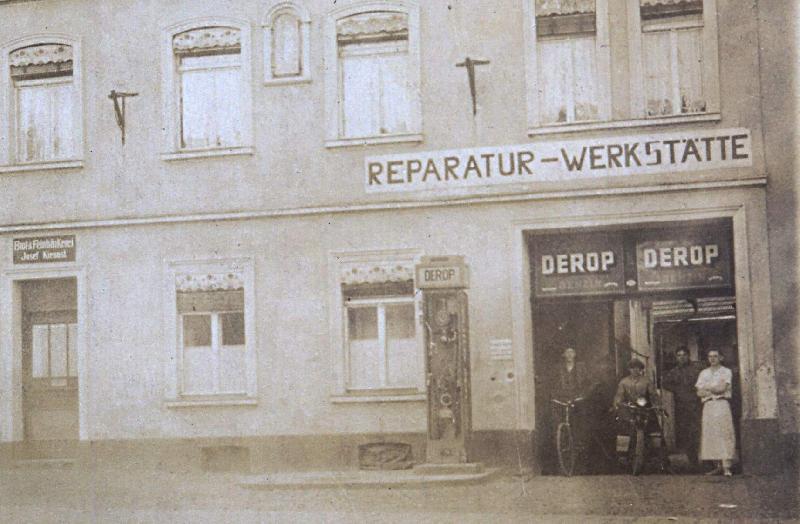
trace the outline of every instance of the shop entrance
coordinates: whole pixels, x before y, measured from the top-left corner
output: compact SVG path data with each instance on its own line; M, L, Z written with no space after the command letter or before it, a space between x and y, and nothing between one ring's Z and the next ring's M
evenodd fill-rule
M584 473L608 473L618 470L615 449L616 423L610 411L618 382L627 374L627 364L633 357L645 363L647 376L658 389L668 415L662 424L671 460L681 468L690 468L691 442L697 442L699 435L687 437L685 416L676 411L677 393L667 376L677 364L676 352L685 348L697 373L707 365L706 354L713 348L723 353L724 365L734 371L732 409L738 432L741 401L738 376L737 326L733 282L731 225L722 220L667 225L640 225L617 229L569 230L527 236L532 274L531 304L533 332L537 439L536 456L544 474L558 474L554 432L559 418L550 401L563 391L562 367L566 367L564 349L573 348L585 377L583 392L587 398L578 414L583 424L587 460L580 470Z
M75 278L58 278L21 281L16 283L19 298L22 377L22 412L24 445L20 447L18 458L62 458L74 455L79 437L77 338L77 282Z

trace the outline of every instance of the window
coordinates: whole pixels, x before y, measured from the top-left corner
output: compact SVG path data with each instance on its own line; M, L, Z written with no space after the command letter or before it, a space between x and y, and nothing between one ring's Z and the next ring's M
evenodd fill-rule
M637 9L638 33L631 57L635 60L631 70L635 72L635 86L641 94L636 101L638 114L650 118L700 114L718 111L717 74L716 16L713 1L701 0L637 0L634 5Z
M417 306L414 295L413 269L414 265L413 255L407 252L391 252L370 254L337 256L339 273L338 290L338 330L342 335L340 395L414 395L424 391L424 365L420 330L417 324Z
M57 323L53 324L32 324L31 355L32 379L45 379L50 386L61 387L70 385L74 386L77 375L77 357L76 353L77 323Z
M80 165L82 142L82 126L80 86L79 49L77 43L61 39L28 41L13 45L4 52L8 70L4 76L7 87L8 101L5 113L8 117L8 125L5 131L7 141L0 137L6 165L45 167L76 167Z
M228 24L181 27L169 32L169 56L166 60L167 98L166 116L170 119L166 130L170 133L174 151L183 155L166 157L168 159L199 155L191 153L203 152L213 154L250 153L251 134L251 104L249 51L247 25Z
M534 42L529 51L528 62L530 78L535 79L531 84L529 98L530 119L533 126L547 126L591 122L609 119L609 60L606 0L534 0L534 16L530 18L534 26L528 33Z
M174 315L169 316L174 319L175 344L176 357L170 361L178 363L175 373L176 382L172 397L184 399L233 398L246 398L254 395L254 374L253 339L254 333L251 302L252 268L247 264L234 262L229 264L219 263L203 266L174 264L169 273L172 280Z
M272 84L281 84L302 82L310 80L310 68L309 64L310 56L309 46L310 34L310 19L304 9L292 3L285 2L274 6L266 15L263 23L265 63L264 67L265 83Z
M401 5L382 2L376 5L370 4L361 8L337 11L330 22L329 32L336 36L329 43L328 63L336 63L335 67L326 69L326 82L335 87L335 93L328 93L329 129L329 145L402 141L419 141L421 128L419 79L418 13Z

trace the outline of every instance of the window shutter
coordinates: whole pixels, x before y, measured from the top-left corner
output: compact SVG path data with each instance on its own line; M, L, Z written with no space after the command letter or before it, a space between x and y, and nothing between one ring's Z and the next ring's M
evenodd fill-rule
M243 290L234 290L232 291L208 291L178 292L176 296L177 306L178 312L182 314L188 313L201 312L243 311L244 307L244 294Z
M680 16L695 15L702 15L703 11L703 0L640 0L640 13L642 20L649 20L666 19Z
M538 38L553 36L591 34L596 34L596 11L595 0L536 0L536 30Z
M26 79L56 76L72 76L73 52L71 46L64 44L41 44L22 48L12 51L9 56L11 77L15 79Z
M337 22L337 41L340 46L352 44L408 40L408 18L404 13L390 12L369 12L343 18Z
M173 36L173 50L178 55L194 55L227 54L239 53L241 49L241 37L240 30L232 27L205 27L188 30Z

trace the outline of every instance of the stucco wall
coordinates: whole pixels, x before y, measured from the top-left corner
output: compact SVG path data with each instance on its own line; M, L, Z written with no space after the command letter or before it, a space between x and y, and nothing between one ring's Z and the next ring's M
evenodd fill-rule
M291 86L263 86L263 44L260 24L268 4L235 0L216 2L173 1L167 5L157 0L101 2L86 0L44 0L2 6L3 19L15 21L0 27L0 44L31 34L57 32L79 37L82 43L85 140L85 167L77 170L0 174L0 224L98 218L295 207L404 199L435 199L448 195L411 193L367 196L364 191L363 157L371 155L532 142L527 134L522 0L502 0L489 5L479 0L421 3L422 107L424 143L325 149L323 23L331 3L321 0L303 2L311 14L311 83ZM161 131L163 123L161 56L162 30L175 22L224 15L249 22L251 30L254 155L165 162L158 155L169 150ZM624 129L576 133L568 138L586 138L692 129L745 127L752 131L753 169L684 173L520 185L469 190L476 193L544 191L650 183L757 176L764 174L760 124L758 61L757 21L752 3L740 0L718 2L721 123L686 124L641 130ZM126 101L126 143L123 148L108 93L113 89L138 92L139 96ZM473 118L465 69L454 66L466 56L490 59L490 64L476 68L478 114ZM614 98L618 104L627 101L625 52L612 66ZM625 20L615 19L611 25L613 43L624 49ZM622 12L623 0L611 0L612 12ZM563 135L535 140L559 140Z
M798 3L790 0L760 0L759 5L759 27L761 56L761 78L764 96L760 99L764 120L766 163L769 176L767 191L770 243L770 259L773 282L774 339L777 367L782 431L800 432L800 328L798 321L800 314L798 299L800 292L800 249L798 245L798 198L800 183L796 172L800 141L797 131L800 94L797 79L798 50L800 43L798 32Z

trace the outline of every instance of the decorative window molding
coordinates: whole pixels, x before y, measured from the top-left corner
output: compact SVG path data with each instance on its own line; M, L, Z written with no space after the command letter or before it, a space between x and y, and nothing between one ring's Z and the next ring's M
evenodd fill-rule
M167 369L166 404L171 407L198 405L234 405L255 403L257 397L254 262L248 258L199 261L167 261L165 273L164 299Z
M716 0L627 0L630 55L630 110L633 118L659 119L666 118L682 118L705 114L716 114L720 113L718 65L718 38Z
M525 28L525 60L527 83L527 112L528 128L532 130L549 127L561 128L608 121L611 117L611 91L608 0L526 0L524 4Z
M253 153L251 42L250 29L248 22L227 18L193 20L167 27L162 34L162 56L164 123L164 152L161 159L168 160Z
M332 402L377 402L425 400L423 334L419 322L419 304L415 297L414 267L421 254L417 249L332 253L330 265L332 301L330 325L333 341L335 382L331 398Z
M41 34L15 40L4 45L0 50L0 145L0 172L9 172L82 167L84 145L81 43L78 39L59 34Z
M310 18L306 9L293 2L281 2L271 7L264 16L262 26L264 41L264 83L270 85L276 85L311 82L310 59Z
M325 23L325 77L326 147L332 147L397 142L422 141L422 119L420 85L420 30L418 5L410 0L355 1L329 11Z

